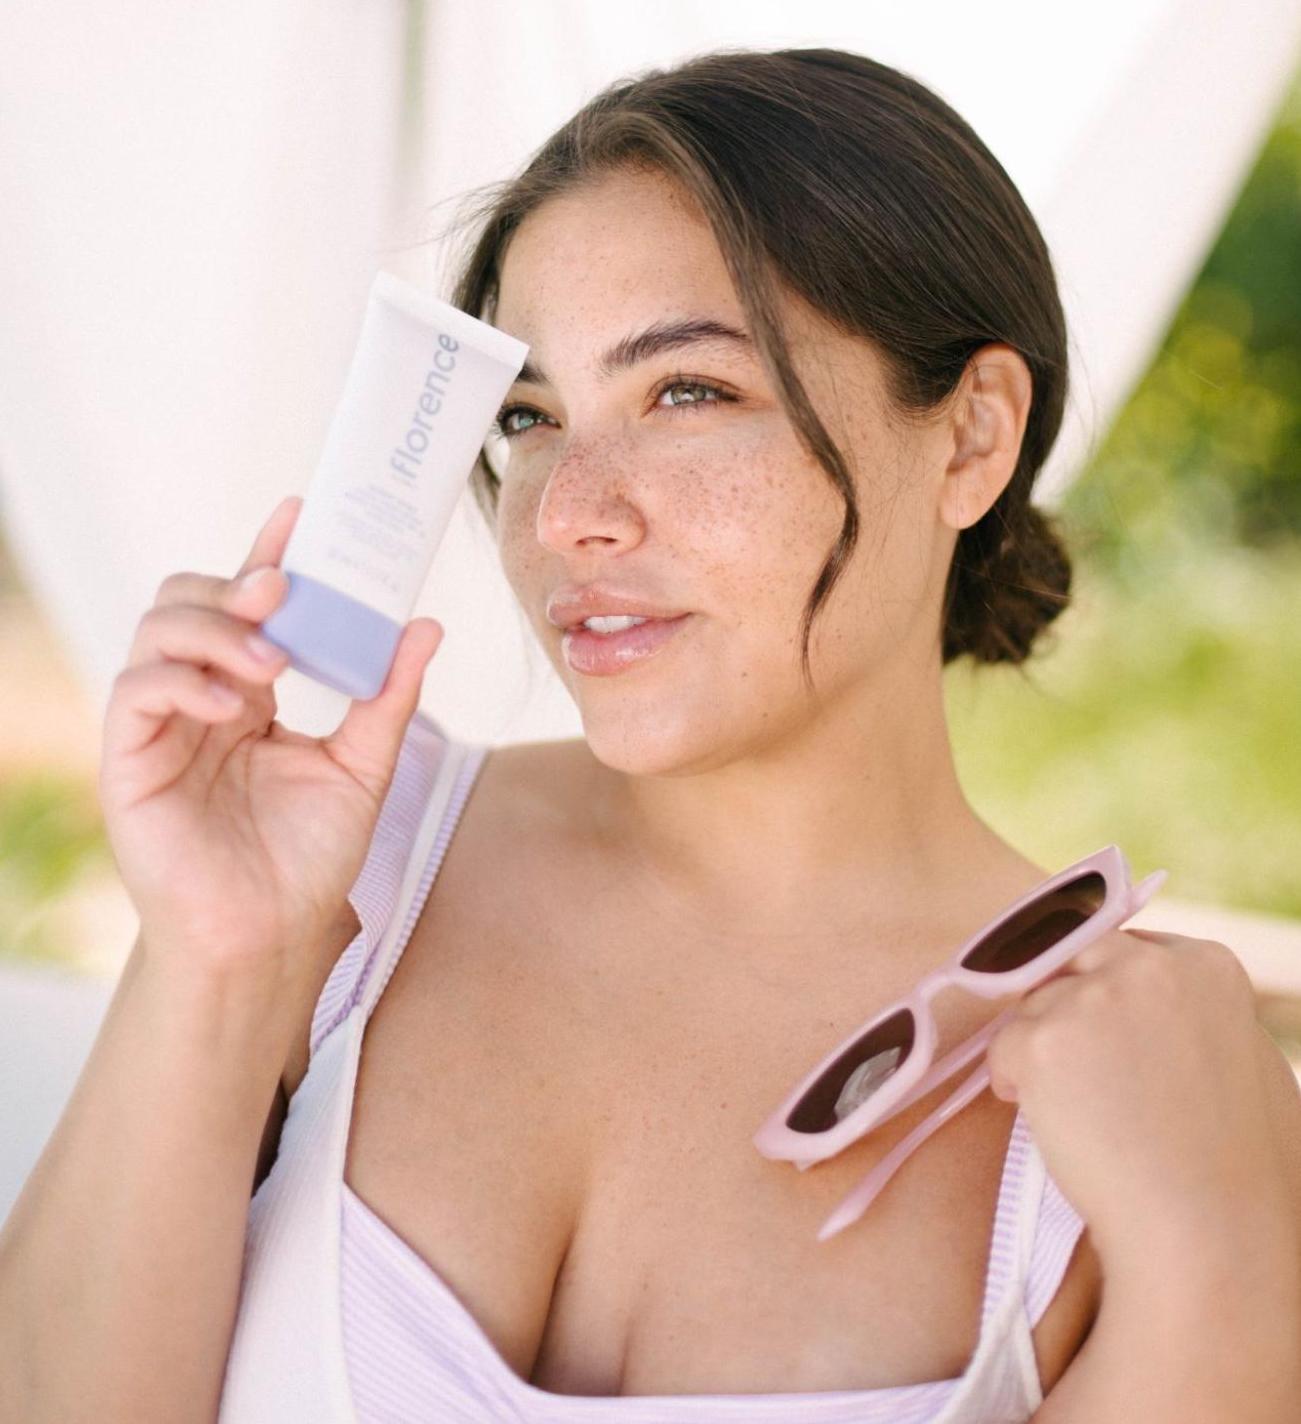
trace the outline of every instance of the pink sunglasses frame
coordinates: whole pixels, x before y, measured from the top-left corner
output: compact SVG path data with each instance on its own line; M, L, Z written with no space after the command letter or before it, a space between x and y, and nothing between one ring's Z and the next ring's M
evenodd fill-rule
M938 1036L930 1000L953 983L985 999L1026 991L1046 980L1089 943L1129 919L1153 897L1168 877L1167 870L1157 870L1134 886L1126 857L1113 843L1041 882L968 938L949 962L924 976L908 994L879 1011L841 1041L805 1075L755 1133L753 1143L763 1157L793 1162L801 1171L836 1154L915 1103L985 1050L1018 1005L1009 1007L934 1064ZM799 1132L787 1126L787 1119L817 1078L870 1029L906 1007L912 1012L916 1038L901 1067L870 1097L833 1126L819 1133ZM975 945L1033 901L1093 870L1102 876L1106 889L1099 909L1052 947L1016 969L1001 973L963 969L962 961ZM833 1212L816 1234L819 1241L827 1240L859 1218L907 1158L938 1128L989 1085L989 1069L983 1062L950 1097L885 1155Z

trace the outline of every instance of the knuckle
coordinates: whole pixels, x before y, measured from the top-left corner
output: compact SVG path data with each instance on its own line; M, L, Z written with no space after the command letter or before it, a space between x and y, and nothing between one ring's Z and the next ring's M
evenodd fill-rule
M991 1070L999 1073L1015 1069L1016 1065L1025 1060L1029 1041L1031 1037L1032 1020L1017 1017L1010 1020L992 1039L987 1048L986 1054Z
M177 603L157 603L145 611L139 622L139 633L142 641L148 644L156 644L161 635L162 631L173 623L177 615Z
M1198 954L1210 974L1216 975L1223 984L1232 991L1254 996L1255 988L1247 968L1233 950L1221 942L1211 940L1199 941Z
M120 700L129 696L137 681L136 669L129 665L120 669L114 678L111 687L110 700Z
M1028 1017L1039 1017L1055 1009L1064 1001L1069 1005L1081 991L1082 984L1072 982L1073 979L1086 979L1092 976L1059 976L1051 979L1027 992L1020 1004L1021 1013Z
M985 1062L993 1080L1003 1080L1012 1057L1008 1042L1011 1026L1009 1025L992 1038L986 1049Z
M1167 945L1143 941L1117 964L1117 975L1131 985L1161 988L1170 985L1177 976L1178 964L1174 953Z
M155 595L155 605L168 603L176 600L189 577L186 572L174 571L165 576L158 585Z
M1074 1006L1079 1013L1090 1016L1111 1011L1121 995L1120 987L1112 976L1097 973L1081 977L1072 999Z
M1064 1043L1071 1031L1072 1021L1062 1016L1042 1018L1029 1026L1023 1048L1024 1059L1034 1067L1048 1063L1062 1056Z

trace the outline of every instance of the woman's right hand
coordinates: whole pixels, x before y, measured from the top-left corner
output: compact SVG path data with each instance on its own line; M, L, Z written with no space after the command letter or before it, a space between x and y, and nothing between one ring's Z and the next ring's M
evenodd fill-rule
M137 910L146 951L181 958L190 968L296 976L300 959L337 919L365 860L409 720L417 708L423 673L444 635L436 620L418 617L405 626L384 689L369 701L353 701L338 728L323 738L294 733L275 720L274 678L289 664L283 652L264 662L250 652L245 641L282 601L289 583L279 563L303 502L297 495L281 502L263 526L235 579L183 571L167 577L138 625L126 665L115 680L105 717L99 791L106 830L122 880ZM234 701L221 700L221 689L233 690Z

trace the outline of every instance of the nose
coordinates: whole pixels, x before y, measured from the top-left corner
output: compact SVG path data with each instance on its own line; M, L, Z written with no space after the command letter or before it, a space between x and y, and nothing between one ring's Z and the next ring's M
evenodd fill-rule
M536 535L540 544L563 556L592 543L632 547L644 536L644 520L620 464L607 449L603 455L588 447L569 451L552 467L539 501L536 518Z

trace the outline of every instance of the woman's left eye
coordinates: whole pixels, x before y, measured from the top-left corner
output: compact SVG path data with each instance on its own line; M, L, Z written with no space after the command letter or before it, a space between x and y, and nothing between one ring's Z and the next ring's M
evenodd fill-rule
M716 401L702 400L698 397L686 402L672 401L669 405L675 409L681 409L735 399L719 388L705 382L690 380L679 376L661 386L656 396L656 404L663 395L676 390L686 390L696 392L707 392L716 397Z

